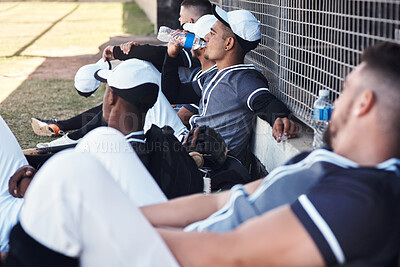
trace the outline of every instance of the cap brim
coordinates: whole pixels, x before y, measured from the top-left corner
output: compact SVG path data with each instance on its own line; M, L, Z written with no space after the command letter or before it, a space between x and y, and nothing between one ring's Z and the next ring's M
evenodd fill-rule
M95 63L99 68L100 69L106 69L111 70L112 68L112 66L109 60L110 59L106 59L106 60L105 62L102 58L100 59Z
M188 31L192 33L194 33L195 28L195 24L193 23L186 23L183 25L183 29Z
M94 76L98 81L102 82L107 83L107 81L109 77L112 72L113 71L109 70L101 69L103 70L99 70L95 72Z
M228 17L228 13L221 8L213 4L212 11L214 16L221 22L226 26L230 28L231 28L229 22Z

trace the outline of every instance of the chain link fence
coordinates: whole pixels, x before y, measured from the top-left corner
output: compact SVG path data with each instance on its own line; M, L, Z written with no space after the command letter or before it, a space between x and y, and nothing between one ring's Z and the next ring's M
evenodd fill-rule
M336 99L340 92L343 79L359 62L359 58L363 49L379 41L400 41L400 0L256 0L218 0L213 2L228 11L239 9L245 9L251 11L261 23L262 40L258 48L248 54L246 60L260 68L270 83L270 90L290 108L297 118L311 126L312 107L320 89L328 89L332 100Z

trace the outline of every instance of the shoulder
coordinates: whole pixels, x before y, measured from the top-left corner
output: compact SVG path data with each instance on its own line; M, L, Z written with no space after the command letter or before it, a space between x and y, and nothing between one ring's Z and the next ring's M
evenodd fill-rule
M244 87L253 90L261 88L268 88L268 82L264 75L254 66L249 64L241 64L243 65L238 65L226 70L225 72L226 77L231 83L236 84L240 88Z
M391 250L387 246L393 238L393 234L398 235L400 230L398 225L400 213L400 180L394 172L372 168L341 168L326 174L307 194L300 196L296 202L292 204L292 209L314 240L329 265L351 261L361 256L366 257L378 251Z

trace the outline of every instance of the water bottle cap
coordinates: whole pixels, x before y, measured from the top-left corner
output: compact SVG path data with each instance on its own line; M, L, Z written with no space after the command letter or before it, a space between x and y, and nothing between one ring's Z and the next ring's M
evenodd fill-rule
M329 90L319 90L319 97L322 97L329 96Z

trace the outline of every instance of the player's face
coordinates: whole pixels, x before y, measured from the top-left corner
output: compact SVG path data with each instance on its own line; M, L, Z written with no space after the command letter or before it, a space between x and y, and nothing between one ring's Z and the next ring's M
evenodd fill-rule
M334 103L334 110L332 114L331 120L327 129L324 135L325 142L334 149L340 141L341 136L346 135L346 130L348 130L348 123L350 118L352 114L352 108L356 97L360 87L361 78L360 71L363 65L360 65L348 75L343 83L343 87L339 97Z
M218 21L214 23L214 24L211 28L210 32L204 37L205 41L207 42L204 54L204 57L208 60L218 61L218 60L223 58L225 54L225 48L224 50L225 44L224 31L223 27L226 27L219 21Z

